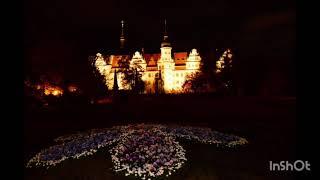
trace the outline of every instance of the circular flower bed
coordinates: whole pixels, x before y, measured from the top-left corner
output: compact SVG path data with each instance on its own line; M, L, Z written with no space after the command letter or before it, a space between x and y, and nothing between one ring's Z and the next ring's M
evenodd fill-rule
M131 175L138 176L142 179L150 178L151 177L168 176L177 169L181 168L182 164L186 161L185 155L185 151L174 138L166 133L161 131L158 127L150 128L143 128L131 129L123 135L119 144L110 150L112 160L115 166L115 171L117 172L121 171L125 173L126 176Z
M228 135L214 131L208 128L192 127L177 127L158 125L153 125L137 124L139 125L117 126L107 129L94 129L83 133L79 133L66 136L62 136L54 140L58 144L50 147L38 153L27 163L27 167L44 166L48 168L70 158L77 158L95 153L100 148L113 144L117 142L116 146L112 147L109 151L114 165L114 171L121 173L127 176L136 176L142 179L167 176L179 169L187 160L185 156L185 149L175 140L182 139L208 144L223 145L227 147L232 147L249 143L246 139L232 135Z

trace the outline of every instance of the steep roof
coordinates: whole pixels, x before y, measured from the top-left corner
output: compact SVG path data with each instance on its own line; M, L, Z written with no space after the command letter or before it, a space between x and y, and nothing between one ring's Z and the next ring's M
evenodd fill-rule
M176 65L182 65L186 63L188 54L187 52L178 52L174 53L174 58Z
M155 53L157 54L145 54L143 55L147 63L147 66L157 66L157 61L160 59L161 55L160 53Z
M143 56L146 62L148 67L156 67L157 65L157 61L160 59L161 55L160 53L154 53L152 54L143 54ZM175 52L174 55L174 59L176 66L183 66L185 65L187 60L188 54L187 52ZM111 63L113 68L115 67L119 67L119 62L123 57L124 59L129 58L130 60L131 56L129 55L111 55L107 58L109 58L109 62ZM178 69L181 69L181 67L178 67Z

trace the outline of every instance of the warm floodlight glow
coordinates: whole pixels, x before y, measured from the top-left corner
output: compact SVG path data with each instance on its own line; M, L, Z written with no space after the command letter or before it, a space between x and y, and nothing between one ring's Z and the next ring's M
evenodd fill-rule
M63 94L63 91L60 87L51 85L49 84L45 84L44 87L43 91L44 95L49 96L47 95L60 96ZM41 87L40 84L39 86ZM41 88L40 89L41 91Z
M201 63L201 58L197 50L198 49L192 49L189 54L189 55L185 52L184 56L177 57L177 59L173 58L172 53L172 47L165 46L160 48L161 50L160 56L155 60L153 56L149 61L149 65L147 62L143 54L137 51L132 55L130 62L130 67L138 66L143 69L141 80L145 82L145 93L155 93L155 87L158 77L155 75L161 73L161 79L163 82L163 89L165 93L181 93L184 87L182 87L186 80L187 74L192 74L200 71ZM97 53L95 59L94 65L98 70L105 78L107 86L111 90L113 86L114 80L114 71L117 67L113 61L116 61L113 55L104 57L101 53ZM124 76L122 72L117 72L117 77L118 85L120 90L128 90L130 86L122 84ZM149 68L150 64L150 61L155 62L152 68ZM179 67L176 65L179 60ZM181 63L182 58L183 59L182 64Z

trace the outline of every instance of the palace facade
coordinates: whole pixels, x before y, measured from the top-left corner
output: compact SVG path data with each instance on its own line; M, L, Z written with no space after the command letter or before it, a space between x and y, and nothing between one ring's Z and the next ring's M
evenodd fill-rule
M160 46L160 52L155 54L149 54L137 51L133 54L128 54L122 53L116 54L102 55L101 53L97 53L94 57L94 65L105 78L109 90L113 89L116 81L119 90L125 90L131 88L127 84L123 83L124 74L118 70L121 68L120 61L125 60L129 61L130 67L137 66L141 67L142 71L142 77L141 77L145 84L145 93L156 93L161 84L162 91L165 93L179 93L183 91L183 84L185 83L187 76L200 71L201 63L201 58L197 50L193 49L188 52L178 52L172 53L172 47L167 34L166 25L166 21L163 39ZM124 23L122 20L121 23L120 48L125 46L126 39L124 35Z

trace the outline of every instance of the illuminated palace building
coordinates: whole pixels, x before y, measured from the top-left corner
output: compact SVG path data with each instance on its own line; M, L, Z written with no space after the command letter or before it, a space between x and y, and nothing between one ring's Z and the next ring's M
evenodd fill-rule
M109 90L113 89L115 84L115 78L119 90L125 90L131 87L123 83L124 74L120 71L121 67L119 62L125 59L129 61L129 65L130 67L138 65L143 70L141 73L141 78L145 85L145 93L156 93L161 86L161 92L168 93L177 93L182 92L182 88L187 76L197 72L200 70L201 58L196 49L193 49L189 52L178 52L172 53L172 47L169 41L165 21L165 27L162 43L161 41L160 53L153 54L149 54L137 51L132 54L118 53L119 54L104 55L97 53L95 57L90 57L94 59L94 65L105 78ZM120 47L124 48L126 40L124 33L124 23L122 20L121 23Z

